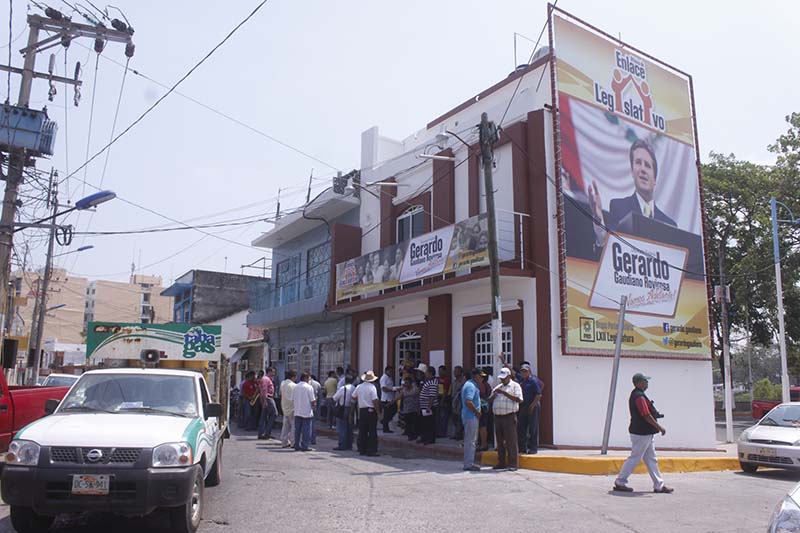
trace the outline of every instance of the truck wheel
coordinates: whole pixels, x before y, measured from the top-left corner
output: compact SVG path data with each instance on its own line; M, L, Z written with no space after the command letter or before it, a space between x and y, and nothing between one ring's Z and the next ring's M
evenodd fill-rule
M192 489L191 498L187 503L181 506L172 508L169 511L171 526L171 531L178 533L194 533L198 528L201 521L204 504L204 481L202 468L198 467Z
M41 515L34 512L31 508L15 506L11 506L10 511L10 517L12 525L17 532L22 533L47 531L56 517L53 516Z
M758 468L757 464L742 462L740 460L740 466L743 471L747 473L751 473L751 474L756 472Z
M220 484L222 475L222 463L223 439L220 439L218 443L216 458L209 474L205 481L205 485L208 487L218 486Z

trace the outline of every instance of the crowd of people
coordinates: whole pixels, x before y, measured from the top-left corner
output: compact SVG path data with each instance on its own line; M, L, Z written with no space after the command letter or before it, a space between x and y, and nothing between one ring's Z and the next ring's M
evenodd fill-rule
M543 384L533 373L529 363L523 362L518 369L505 365L494 378L491 367L476 367L467 372L460 366L454 367L451 374L445 366L433 367L420 362L415 367L411 357L405 357L398 376L392 366L387 366L379 378L371 369L363 373L351 368L331 370L322 384L308 372L286 371L283 382L276 384L276 370L270 366L265 372L248 372L236 391L240 426L249 431L257 431L258 439L273 439L272 430L278 417L282 415L280 439L282 447L307 452L316 442L316 424L321 423L338 432L337 451L350 451L355 446L360 455L378 456L378 431L389 434L399 431L411 441L430 446L443 437L463 441L465 470L480 470L475 463L475 452L486 451L493 443L498 453L497 469L517 469L519 454L535 454L538 450L538 436ZM356 427L359 435L354 441Z

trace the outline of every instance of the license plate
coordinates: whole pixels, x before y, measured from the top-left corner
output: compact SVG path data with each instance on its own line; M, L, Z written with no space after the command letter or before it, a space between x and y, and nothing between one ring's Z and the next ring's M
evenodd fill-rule
M777 456L777 452L775 449L771 448L761 448L760 451L760 455L765 456L773 457Z
M109 493L110 479L110 475L101 475L75 474L72 480L72 494L85 495L106 495Z

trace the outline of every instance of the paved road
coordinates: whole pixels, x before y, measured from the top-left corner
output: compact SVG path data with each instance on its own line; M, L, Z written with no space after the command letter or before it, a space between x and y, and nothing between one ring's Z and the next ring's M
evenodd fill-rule
M461 470L460 462L401 456L370 458L330 450L336 442L321 437L317 451L306 453L281 450L275 441L257 441L251 436L236 435L225 444L223 485L208 490L205 517L200 531L207 533L314 530L319 531L416 531L497 530L498 526L507 531L558 531L601 532L763 531L774 505L800 478L800 474L780 471L762 472L752 476L737 472L704 473L667 475L667 482L676 489L673 495L652 494L649 477L636 474L631 485L638 491L630 495L610 492L613 476L580 476L529 471L468 473ZM104 516L61 517L52 530L63 532L167 532L168 526L162 515L138 520L117 519L111 525ZM7 518L8 508L0 505L0 532L13 531Z

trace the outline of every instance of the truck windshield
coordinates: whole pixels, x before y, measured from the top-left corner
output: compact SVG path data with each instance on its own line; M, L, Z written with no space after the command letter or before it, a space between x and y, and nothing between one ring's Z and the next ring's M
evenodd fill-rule
M191 377L150 374L137 375L125 374L97 374L83 376L62 402L58 412L79 411L93 411L113 413L136 412L172 416L197 416L198 412L194 381Z
M776 407L765 416L759 423L759 425L769 426L800 427L800 405L795 405L783 404Z

